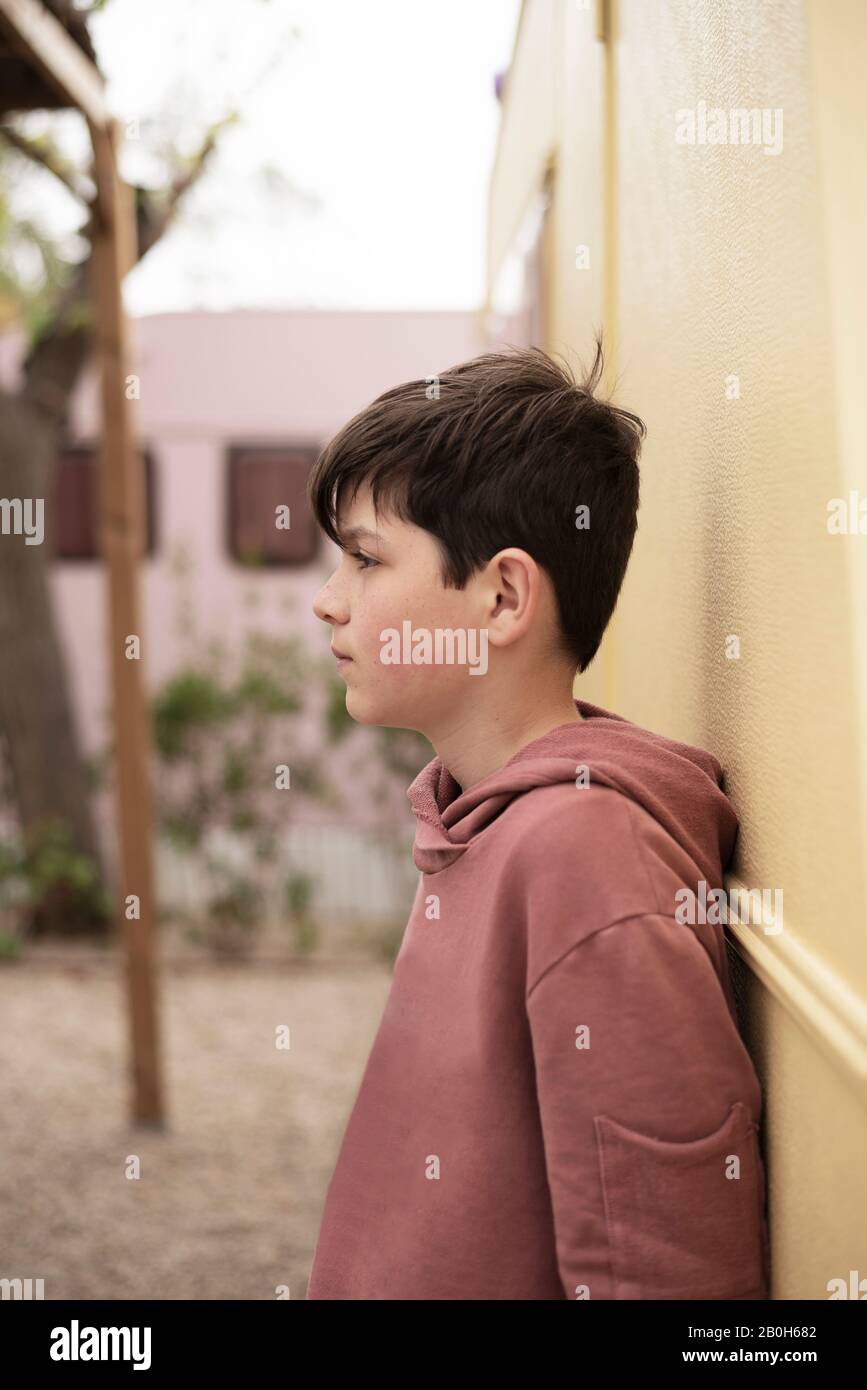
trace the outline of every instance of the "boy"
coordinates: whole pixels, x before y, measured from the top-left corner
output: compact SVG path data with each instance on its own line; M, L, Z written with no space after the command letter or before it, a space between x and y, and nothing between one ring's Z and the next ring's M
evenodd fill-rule
M636 531L642 420L593 396L604 365L599 340L593 368L583 384L539 348L488 353L441 374L433 390L421 379L388 390L346 425L319 457L309 493L319 524L344 552L339 566L318 595L313 609L329 625L350 715L360 723L418 729L437 752L407 790L417 822L413 859L421 875L386 1005L328 1190L307 1299L757 1299L769 1296L763 1170L758 1139L760 1084L738 1031L721 926L682 906L721 885L738 826L712 754L656 734L571 695L574 676L593 660L618 597Z

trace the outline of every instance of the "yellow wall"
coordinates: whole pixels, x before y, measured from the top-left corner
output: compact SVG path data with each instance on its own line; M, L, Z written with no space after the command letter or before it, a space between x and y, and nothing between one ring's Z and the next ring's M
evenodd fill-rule
M595 325L604 326L614 397L647 420L639 533L617 615L594 665L576 684L576 692L657 730L704 745L719 755L742 825L730 883L784 891L782 931L736 923L730 936L749 966L747 1040L763 1083L775 1299L827 1299L829 1279L867 1276L867 535L829 535L827 503L858 488L867 512L867 309L864 267L867 226L865 165L867 9L862 0L651 0L612 0L608 7L525 0L504 101L502 131L491 195L489 278L491 287L535 186L549 164L554 170L546 347L586 361ZM778 155L755 145L678 145L675 113L703 101L710 107L781 109L783 141ZM590 270L575 269L577 244L590 246ZM725 655L732 634L741 642L739 660Z

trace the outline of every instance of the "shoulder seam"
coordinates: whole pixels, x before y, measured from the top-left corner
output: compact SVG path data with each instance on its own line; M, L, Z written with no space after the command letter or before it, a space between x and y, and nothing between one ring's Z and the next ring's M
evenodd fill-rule
M558 958L546 966L525 995L525 1004L529 1002L531 995L546 976L565 960L569 956L580 949L585 944L603 932L629 921L638 921L648 918L660 918L665 921L670 921L680 926L674 914L665 914L655 910L636 913L629 913L608 923L596 929L580 940L571 944Z

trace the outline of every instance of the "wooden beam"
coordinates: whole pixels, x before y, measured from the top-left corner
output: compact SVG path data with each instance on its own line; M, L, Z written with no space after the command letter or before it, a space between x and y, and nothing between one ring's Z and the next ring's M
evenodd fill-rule
M152 853L151 730L144 675L147 647L142 627L137 570L144 550L144 509L143 480L133 422L133 401L127 398L126 381L129 370L127 331L121 292L124 274L130 265L134 233L131 194L117 172L118 124L112 120L106 129L91 125L95 164L107 214L92 231L95 332L101 370L103 415L100 460L100 549L108 570L110 636L119 838L119 893L126 943L130 1015L134 1121L162 1126L163 1108L156 984L156 923ZM128 655L128 638L138 637L142 654L135 660ZM138 915L129 917L123 905L132 894L138 901Z
M16 48L54 89L68 106L79 108L92 123L105 127L111 118L101 74L55 16L38 0L0 0L0 22Z

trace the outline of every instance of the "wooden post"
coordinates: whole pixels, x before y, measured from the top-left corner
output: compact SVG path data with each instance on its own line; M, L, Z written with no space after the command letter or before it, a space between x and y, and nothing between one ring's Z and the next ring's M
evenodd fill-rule
M132 263L135 231L130 188L121 181L117 170L118 123L112 118L104 125L90 124L98 192L93 243L95 334L102 379L102 436L100 453L99 526L101 553L106 566L110 606L110 639L119 839L119 897L126 944L131 1033L132 1113L134 1122L162 1127L164 1120L155 974L157 950L152 852L151 737L144 670L147 650L141 623L137 569L145 546L143 471L134 430L133 405L127 394L128 355L127 330L121 291L124 275ZM138 637L142 651L139 660L127 656L128 639ZM138 903L138 916L130 916L126 901L133 894Z

